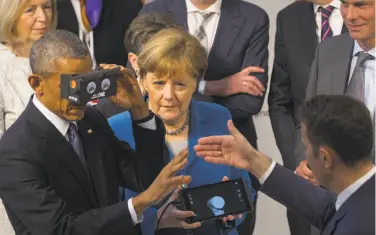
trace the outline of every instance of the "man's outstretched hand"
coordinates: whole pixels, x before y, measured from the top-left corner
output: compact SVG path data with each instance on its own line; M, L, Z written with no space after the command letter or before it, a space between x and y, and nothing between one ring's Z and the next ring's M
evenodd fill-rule
M206 137L199 139L198 144L194 148L196 152L197 156L204 158L206 162L231 166L249 171L259 179L266 172L272 161L268 157L257 151L235 127L230 119L228 122L228 128L231 135L215 136Z

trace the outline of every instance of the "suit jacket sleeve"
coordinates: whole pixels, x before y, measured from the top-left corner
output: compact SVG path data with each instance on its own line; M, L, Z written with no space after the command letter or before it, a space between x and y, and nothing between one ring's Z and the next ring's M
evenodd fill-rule
M306 99L307 99L311 98L317 94L318 69L318 60L320 52L320 46L318 46L316 50L316 54L314 60L312 64L311 69L308 85L306 89ZM300 123L298 126L297 124L297 129L295 137L294 160L295 159L297 159L297 163L305 159L305 148L301 140L301 128Z
M0 175L0 196L12 212L17 215L20 220L30 230L32 235L76 235L89 234L106 235L111 234L115 235L132 234L136 234L128 209L127 202L122 202L109 206L91 210L79 215L72 215L66 207L65 202L59 197L50 184L48 177L43 164L37 160L37 156L30 156L34 153L27 153L23 150L12 148L8 148L3 145L1 146Z
M275 39L275 55L268 100L269 108L269 113L273 130L277 145L282 155L287 157L283 159L294 159L293 157L296 129L295 122L293 116L293 104L291 86L291 77L290 77L287 65L287 52L285 48L283 33L283 29L281 26L282 21L280 12L277 17L277 27ZM284 166L290 169L296 168L296 163L292 162L284 162Z
M318 69L320 53L320 45L319 45L316 50L316 54L311 67L310 75L308 85L306 91L306 99L307 99L311 98L317 94L317 89L318 73Z
M265 69L264 73L255 75L262 83L267 88L268 76L268 60L269 54L268 50L269 36L269 20L268 16L266 12L262 11L256 28L246 47L245 51L245 55L243 60L242 69L243 69L249 66L258 66ZM265 96L260 97L246 94L238 94L224 98L218 98L217 102L227 107L231 112L233 119L244 119L248 118L252 115L259 113L262 107Z
M269 177L262 186L260 190L273 199L282 204L295 213L308 221L312 225L321 230L325 225L335 211L335 202L337 198L327 190L320 187L314 186L307 181L285 168L276 163L276 165Z
M143 128L137 124L133 124L133 131L136 150L133 150L128 143L119 140L114 134L106 119L98 112L103 120L106 124L110 138L113 144L113 148L118 162L120 182L120 186L122 186L136 192L141 192L148 188L153 182L165 165L164 158L164 138L165 134L164 127L161 121L155 115L155 119L157 123L157 130L152 130Z

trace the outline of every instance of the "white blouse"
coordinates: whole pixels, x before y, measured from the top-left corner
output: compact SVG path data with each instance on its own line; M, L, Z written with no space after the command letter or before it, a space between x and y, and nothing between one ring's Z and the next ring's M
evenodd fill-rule
M28 103L30 98L33 93L32 89L28 83L28 77L31 73L31 71L28 58L20 57L15 56L9 49L1 45L0 50L0 138L4 133L16 120L21 114L25 108Z

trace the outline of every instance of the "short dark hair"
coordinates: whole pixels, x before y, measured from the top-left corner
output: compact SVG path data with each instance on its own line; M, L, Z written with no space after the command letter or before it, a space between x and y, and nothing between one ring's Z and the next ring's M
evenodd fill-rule
M64 30L57 30L53 31L50 31L46 33L36 41L34 42L30 52L30 64L32 72L39 75L46 77L56 72L56 66L55 62L57 58L76 59L83 59L91 54L90 53L86 45L74 34L68 31Z
M146 42L153 36L161 30L167 28L179 28L172 16L167 14L153 13L145 13L138 16L133 20L128 29L125 35L124 42L126 50L135 54L138 55Z
M373 151L374 139L374 132L370 113L365 104L348 96L342 95L320 95L312 98L304 102L301 107L301 118L302 122L306 127L308 140L316 152L320 146L327 146L337 153L346 166L352 166L359 162L372 159L371 155Z

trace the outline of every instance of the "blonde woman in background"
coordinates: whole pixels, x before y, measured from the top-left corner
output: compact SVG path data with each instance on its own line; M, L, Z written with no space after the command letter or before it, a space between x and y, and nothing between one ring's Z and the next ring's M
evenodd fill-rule
M31 96L33 91L29 85L27 79L31 72L29 62L29 52L33 42L40 38L46 32L55 28L56 20L55 0L0 0L0 139L3 134L15 121L23 111ZM11 235L15 233L9 222L4 206L0 199L0 235Z
M33 92L28 83L27 78L31 72L29 62L29 53L33 42L38 39L46 32L54 28L56 24L55 0L0 0L0 93L0 137L15 121L25 108Z

